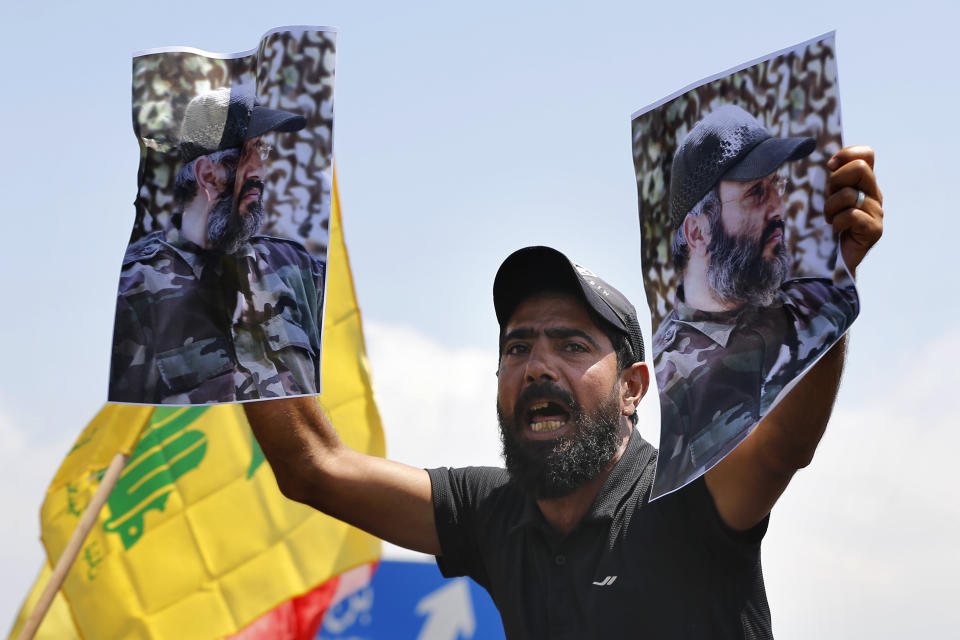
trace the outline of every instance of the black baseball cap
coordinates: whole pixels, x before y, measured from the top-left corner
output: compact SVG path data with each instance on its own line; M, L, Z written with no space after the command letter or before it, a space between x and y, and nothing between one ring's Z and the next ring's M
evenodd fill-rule
M207 155L216 151L241 147L247 141L271 131L288 132L298 131L306 126L306 117L294 113L265 107L258 104L254 96L248 93L227 88L222 88L196 95L187 105L181 125L179 151L182 162L186 163L202 155Z
M688 212L721 180L747 182L761 178L775 171L786 162L807 157L815 148L815 139L811 137L775 137L753 116L739 106L728 104L716 109L695 124L680 144L673 158L670 182L670 220L674 228L680 225Z
M496 316L501 329L506 325L518 305L527 298L537 293L547 291L568 291L580 297L588 307L598 314L612 326L626 335L637 361L644 361L644 343L635 308L625 296L587 268L573 262L557 250L543 246L531 246L516 251L504 260L495 277L493 293Z

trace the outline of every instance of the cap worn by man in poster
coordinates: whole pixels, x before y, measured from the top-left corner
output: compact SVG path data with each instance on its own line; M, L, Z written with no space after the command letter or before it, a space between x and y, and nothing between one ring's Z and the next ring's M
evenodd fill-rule
M253 95L240 91L234 91L229 88L221 88L195 96L187 106L181 126L179 151L182 162L186 163L200 156L209 154L220 150L240 148L247 141L271 131L294 132L306 127L306 120L304 116L285 111L267 108L259 105Z
M674 227L678 226L689 211L721 180L743 182L756 180L772 173L786 162L806 157L815 149L815 139L810 137L774 137L756 118L740 107L728 103L716 109L696 123L680 144L673 158L670 182L670 221Z

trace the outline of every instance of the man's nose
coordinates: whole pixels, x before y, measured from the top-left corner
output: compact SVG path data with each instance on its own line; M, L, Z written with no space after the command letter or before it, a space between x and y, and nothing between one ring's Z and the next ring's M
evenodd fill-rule
M774 193L770 199L765 214L765 219L768 221L783 219L785 212L785 205L784 196L777 193Z
M557 375L553 359L548 348L538 345L534 345L531 349L530 354L526 362L525 379L528 383L539 382L548 380L557 381Z
M265 165L262 159L255 153L248 163L246 175L243 177L246 179L253 179L262 181L265 173Z

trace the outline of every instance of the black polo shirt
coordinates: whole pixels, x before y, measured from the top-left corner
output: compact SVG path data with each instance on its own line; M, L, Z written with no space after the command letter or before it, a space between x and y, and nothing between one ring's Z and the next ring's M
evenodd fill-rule
M492 468L430 469L437 529L443 553L436 561L445 577L470 576L488 591L499 609L508 639L524 638L575 639L649 638L690 639L717 638L754 639L773 638L760 563L760 542L767 528L767 519L746 533L733 532L722 522L702 478L682 489L649 504L648 500L657 451L634 430L625 452L581 522L567 536L557 534L547 523L536 505L509 477L505 470Z

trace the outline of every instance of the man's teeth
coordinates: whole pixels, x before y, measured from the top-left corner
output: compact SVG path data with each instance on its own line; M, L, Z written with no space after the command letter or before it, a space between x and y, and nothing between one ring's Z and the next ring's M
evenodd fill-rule
M531 430L537 433L543 433L555 431L561 428L566 423L566 419L559 415L550 416L549 414L533 417L530 423ZM548 401L541 401L529 407L529 412L533 412L542 411L548 409L552 404Z
M533 431L539 433L554 431L562 427L565 422L557 420L546 420L548 421L532 422L530 426Z

